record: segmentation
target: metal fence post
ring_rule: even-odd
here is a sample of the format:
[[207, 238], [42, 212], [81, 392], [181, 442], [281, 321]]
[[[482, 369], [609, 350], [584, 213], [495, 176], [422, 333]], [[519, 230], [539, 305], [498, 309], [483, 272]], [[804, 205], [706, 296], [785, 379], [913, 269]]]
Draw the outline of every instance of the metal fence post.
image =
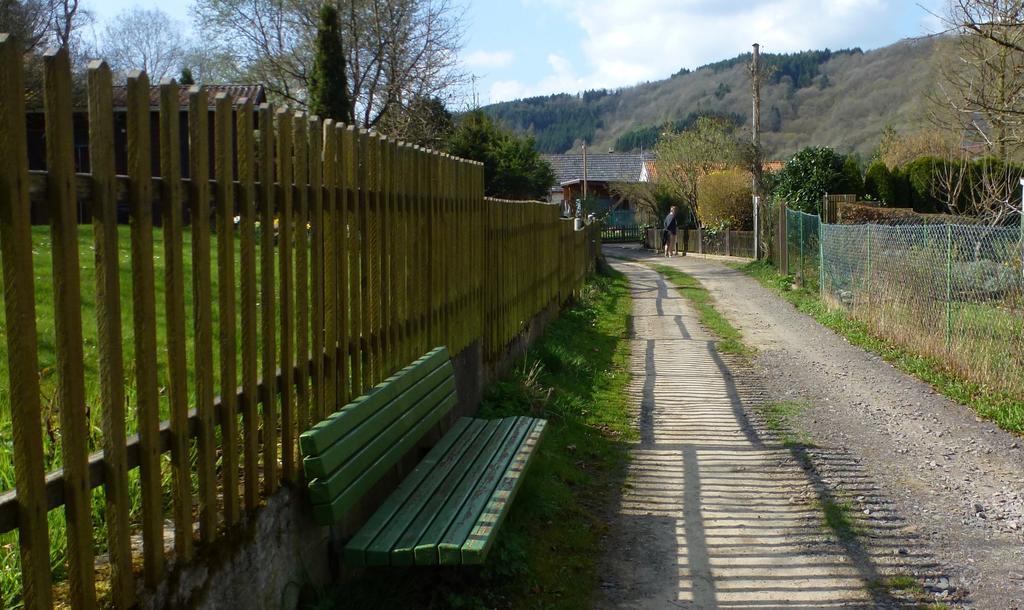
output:
[[776, 250], [778, 258], [776, 262], [780, 275], [789, 275], [788, 255], [789, 251], [788, 244], [787, 207], [784, 202], [779, 204], [779, 213], [777, 225], [776, 246]]
[[952, 313], [951, 309], [952, 297], [952, 225], [946, 224], [946, 244], [947, 248], [946, 267], [946, 334], [946, 348], [948, 352], [951, 347], [952, 323]]
[[819, 249], [818, 255], [819, 257], [819, 295], [824, 294], [824, 240], [823, 236], [824, 228], [824, 223], [819, 219], [818, 225]]
[[867, 281], [866, 291], [870, 300], [872, 295], [871, 291], [871, 287], [873, 283], [872, 272], [873, 267], [872, 262], [872, 224], [867, 224], [867, 264], [866, 283]]
[[[804, 219], [802, 215], [796, 217], [799, 219], [799, 263], [800, 261], [799, 277], [801, 287], [805, 282], [804, 268], [805, 263], [804, 256]], [[799, 211], [798, 214], [802, 214]]]

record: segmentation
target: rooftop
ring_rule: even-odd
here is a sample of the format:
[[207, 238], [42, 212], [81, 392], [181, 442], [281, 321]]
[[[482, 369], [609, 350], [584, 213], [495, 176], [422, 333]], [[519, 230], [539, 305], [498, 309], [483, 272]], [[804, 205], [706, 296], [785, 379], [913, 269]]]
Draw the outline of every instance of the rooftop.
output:
[[[650, 154], [634, 153], [587, 153], [587, 180], [597, 182], [638, 182], [640, 178], [644, 160], [651, 159]], [[583, 180], [583, 156], [580, 152], [570, 154], [552, 154], [542, 155], [550, 164], [556, 176], [557, 183], [561, 185]]]

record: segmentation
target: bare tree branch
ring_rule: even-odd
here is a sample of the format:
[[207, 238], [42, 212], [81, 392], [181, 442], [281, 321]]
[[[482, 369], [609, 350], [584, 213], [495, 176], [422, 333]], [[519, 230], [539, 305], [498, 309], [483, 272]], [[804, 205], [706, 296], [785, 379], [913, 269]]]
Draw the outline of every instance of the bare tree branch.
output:
[[[450, 0], [335, 0], [342, 18], [341, 28], [354, 112], [361, 126], [397, 129], [409, 121], [386, 119], [391, 115], [406, 112], [415, 100], [427, 98], [447, 101], [467, 78], [457, 64], [457, 53], [462, 44], [463, 14]], [[232, 55], [238, 68], [238, 76], [261, 81], [272, 95], [302, 107], [305, 103], [319, 0], [198, 0], [193, 9], [200, 28], [212, 39], [221, 41], [221, 50]]]

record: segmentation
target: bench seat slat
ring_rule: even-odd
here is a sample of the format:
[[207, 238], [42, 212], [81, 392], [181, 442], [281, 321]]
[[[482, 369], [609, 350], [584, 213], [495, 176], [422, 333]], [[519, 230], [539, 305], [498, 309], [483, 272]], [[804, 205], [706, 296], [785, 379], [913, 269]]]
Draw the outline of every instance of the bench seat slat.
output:
[[370, 440], [339, 467], [328, 474], [326, 478], [315, 478], [308, 484], [312, 503], [329, 503], [342, 492], [372, 464], [381, 458], [392, 457], [396, 462], [403, 454], [395, 449], [395, 443], [430, 414], [435, 412], [445, 399], [453, 394], [455, 390], [454, 380], [448, 378], [407, 411], [399, 411], [399, 416], [385, 429]]
[[[495, 538], [496, 531], [501, 525], [521, 485], [526, 470], [534, 455], [546, 428], [546, 420], [532, 418], [529, 432], [523, 441], [475, 524], [461, 548], [462, 565], [478, 565], [484, 562]], [[440, 552], [444, 552], [443, 545]]]
[[[429, 413], [413, 428], [394, 443], [392, 450], [382, 455], [365, 469], [357, 478], [328, 504], [313, 504], [314, 516], [317, 522], [323, 524], [331, 524], [339, 521], [350, 508], [407, 452], [453, 407], [457, 399], [453, 390]], [[310, 482], [311, 496], [313, 482]]]
[[427, 401], [436, 389], [447, 384], [454, 389], [451, 367], [442, 365], [432, 372], [423, 377], [389, 402], [379, 407], [376, 411], [357, 424], [351, 421], [338, 420], [352, 426], [348, 433], [317, 455], [309, 455], [304, 458], [303, 465], [308, 480], [328, 478], [359, 451], [371, 444], [404, 414], [422, 406], [419, 401]]
[[441, 565], [460, 565], [462, 561], [461, 548], [485, 507], [490, 500], [498, 484], [503, 478], [509, 466], [532, 427], [532, 419], [527, 417], [511, 418], [513, 422], [512, 429], [505, 441], [497, 448], [488, 465], [473, 484], [469, 494], [458, 510], [452, 523], [439, 539], [426, 541], [437, 547], [438, 560]]
[[498, 420], [497, 430], [492, 438], [476, 458], [461, 482], [448, 497], [414, 548], [414, 557], [416, 565], [438, 565], [437, 543], [455, 520], [459, 511], [470, 496], [488, 467], [513, 430], [515, 422], [514, 417]]
[[441, 367], [452, 369], [447, 348], [443, 346], [434, 349], [379, 384], [369, 391], [300, 435], [299, 443], [303, 455], [319, 455], [383, 406], [424, 377]]
[[[417, 466], [410, 478], [417, 477], [416, 488], [407, 494], [403, 489], [405, 482], [391, 496], [349, 543], [346, 548], [346, 559], [351, 553], [363, 558], [365, 565], [390, 565], [390, 551], [397, 541], [409, 527], [452, 471], [457, 468], [460, 461], [484, 429], [487, 422], [483, 420], [465, 418], [459, 421], [469, 422], [464, 431], [454, 429], [445, 435], [438, 447], [451, 439], [434, 465], [425, 462]], [[387, 523], [382, 523], [382, 519], [387, 519]]]
[[481, 432], [467, 449], [456, 465], [431, 496], [393, 546], [390, 552], [390, 564], [396, 566], [414, 566], [414, 548], [437, 517], [445, 501], [462, 481], [498, 431], [500, 421], [495, 421], [486, 421]]

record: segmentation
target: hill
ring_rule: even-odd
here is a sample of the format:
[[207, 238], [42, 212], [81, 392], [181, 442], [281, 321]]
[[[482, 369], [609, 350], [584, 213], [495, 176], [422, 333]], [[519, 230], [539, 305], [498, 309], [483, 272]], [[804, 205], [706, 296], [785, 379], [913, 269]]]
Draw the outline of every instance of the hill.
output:
[[[812, 51], [790, 54], [763, 54], [763, 61], [775, 69], [762, 91], [762, 138], [767, 156], [784, 157], [809, 144], [830, 146], [840, 151], [869, 155], [874, 149], [885, 126], [890, 125], [899, 130], [912, 128], [925, 120], [927, 91], [934, 86], [938, 67], [936, 58], [950, 42], [940, 38], [909, 39], [867, 52], [857, 49]], [[556, 94], [484, 106], [484, 111], [516, 131], [533, 133], [542, 152], [565, 152], [586, 139], [594, 148], [622, 150], [651, 147], [666, 123], [681, 129], [706, 112], [729, 117], [749, 129], [751, 97], [747, 65], [750, 53], [692, 70], [681, 70], [668, 79], [615, 90], [594, 90], [576, 94]]]

